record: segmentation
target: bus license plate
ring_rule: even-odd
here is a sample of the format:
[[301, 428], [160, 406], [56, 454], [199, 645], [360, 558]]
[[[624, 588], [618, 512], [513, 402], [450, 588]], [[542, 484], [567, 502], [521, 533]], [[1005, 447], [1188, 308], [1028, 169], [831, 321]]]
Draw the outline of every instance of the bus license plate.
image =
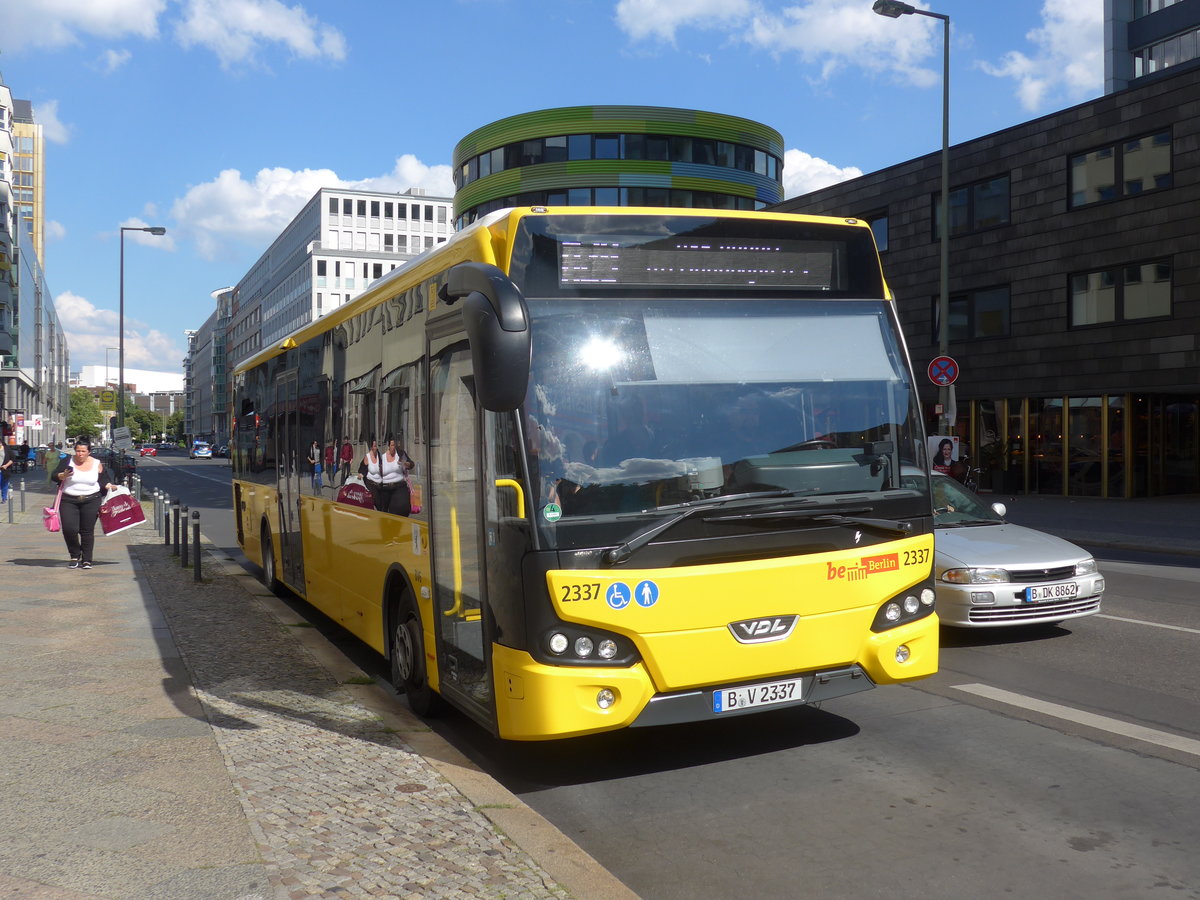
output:
[[802, 691], [802, 679], [798, 678], [783, 681], [718, 690], [713, 692], [713, 709], [715, 713], [721, 713], [789, 702], [800, 701]]
[[1076, 597], [1078, 593], [1078, 583], [1071, 582], [1051, 585], [1030, 587], [1025, 589], [1025, 601], [1033, 603], [1051, 600], [1068, 599]]

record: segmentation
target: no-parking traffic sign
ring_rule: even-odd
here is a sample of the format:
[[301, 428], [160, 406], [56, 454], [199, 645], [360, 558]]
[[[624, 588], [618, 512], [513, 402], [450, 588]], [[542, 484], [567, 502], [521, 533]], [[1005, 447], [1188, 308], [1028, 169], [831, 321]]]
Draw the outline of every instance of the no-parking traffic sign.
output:
[[953, 384], [956, 380], [960, 372], [958, 364], [954, 359], [948, 356], [938, 356], [930, 362], [927, 371], [928, 377], [934, 385], [945, 386]]

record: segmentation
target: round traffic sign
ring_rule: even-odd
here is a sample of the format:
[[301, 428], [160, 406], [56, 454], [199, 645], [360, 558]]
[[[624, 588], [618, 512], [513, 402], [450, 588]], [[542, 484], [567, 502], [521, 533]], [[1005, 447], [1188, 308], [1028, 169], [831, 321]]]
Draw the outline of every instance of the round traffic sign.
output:
[[949, 356], [938, 356], [930, 362], [927, 372], [932, 383], [941, 386], [947, 386], [953, 384], [959, 375], [959, 367], [957, 362]]

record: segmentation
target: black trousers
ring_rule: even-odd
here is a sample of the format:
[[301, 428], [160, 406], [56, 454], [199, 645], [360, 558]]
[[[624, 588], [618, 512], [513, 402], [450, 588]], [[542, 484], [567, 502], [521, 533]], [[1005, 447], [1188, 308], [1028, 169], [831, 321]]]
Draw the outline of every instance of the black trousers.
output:
[[102, 499], [102, 491], [82, 498], [62, 494], [59, 512], [62, 532], [69, 555], [73, 559], [80, 559], [84, 562], [92, 562], [93, 550], [95, 539], [94, 532]]
[[406, 481], [386, 485], [376, 482], [368, 481], [367, 484], [375, 498], [375, 509], [393, 514], [406, 517], [411, 515], [411, 499], [409, 487]]

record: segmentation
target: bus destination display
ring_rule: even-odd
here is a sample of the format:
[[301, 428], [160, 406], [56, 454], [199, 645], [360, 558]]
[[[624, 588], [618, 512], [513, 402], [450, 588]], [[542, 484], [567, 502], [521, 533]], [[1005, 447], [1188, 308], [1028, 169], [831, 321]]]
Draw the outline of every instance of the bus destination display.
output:
[[795, 288], [826, 291], [832, 289], [837, 246], [833, 242], [809, 241], [721, 239], [717, 240], [669, 239], [651, 243], [615, 240], [562, 241], [560, 245], [560, 284], [566, 285], [743, 287]]

